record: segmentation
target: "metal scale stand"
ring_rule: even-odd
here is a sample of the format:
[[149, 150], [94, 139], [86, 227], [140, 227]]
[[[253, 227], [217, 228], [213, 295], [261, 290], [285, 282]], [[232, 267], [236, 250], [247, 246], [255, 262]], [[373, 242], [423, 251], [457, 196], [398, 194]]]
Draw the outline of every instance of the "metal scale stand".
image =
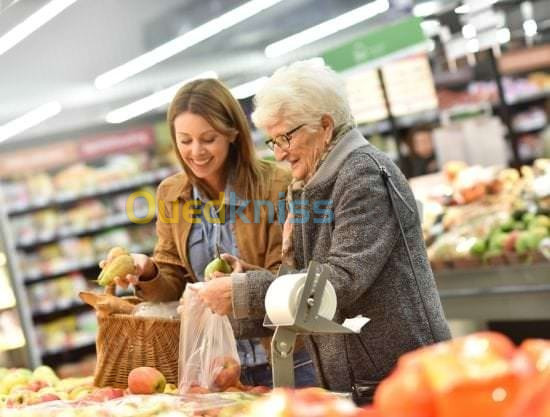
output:
[[[319, 309], [326, 283], [328, 274], [318, 262], [311, 261], [308, 268], [303, 290], [294, 321], [289, 323], [272, 323], [268, 316], [265, 316], [263, 326], [275, 329], [271, 344], [273, 387], [294, 387], [294, 370], [293, 355], [297, 334], [355, 333], [351, 330], [339, 324], [318, 315]], [[285, 267], [281, 267], [278, 276], [284, 275], [289, 272]]]

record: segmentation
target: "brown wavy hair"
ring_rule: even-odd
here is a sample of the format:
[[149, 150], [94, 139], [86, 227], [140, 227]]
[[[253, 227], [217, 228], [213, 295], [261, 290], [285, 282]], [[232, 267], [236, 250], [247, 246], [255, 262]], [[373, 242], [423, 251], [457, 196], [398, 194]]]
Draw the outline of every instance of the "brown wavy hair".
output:
[[269, 184], [273, 170], [273, 163], [259, 159], [256, 154], [247, 119], [241, 106], [224, 84], [215, 79], [199, 79], [190, 82], [181, 87], [173, 99], [167, 113], [167, 122], [169, 126], [172, 142], [178, 158], [192, 185], [196, 186], [211, 198], [218, 198], [214, 191], [202, 180], [194, 175], [192, 171], [183, 161], [178, 151], [174, 126], [174, 119], [185, 111], [202, 117], [218, 132], [229, 137], [235, 136], [235, 140], [230, 146], [224, 169], [226, 173], [231, 169], [233, 173], [233, 188], [238, 195], [245, 199], [263, 199], [262, 189]]

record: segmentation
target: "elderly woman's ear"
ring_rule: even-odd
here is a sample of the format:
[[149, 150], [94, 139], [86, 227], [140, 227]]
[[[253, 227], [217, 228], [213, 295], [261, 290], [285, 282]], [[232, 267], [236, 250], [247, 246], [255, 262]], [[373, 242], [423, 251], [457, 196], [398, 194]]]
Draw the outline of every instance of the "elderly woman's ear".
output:
[[321, 128], [323, 132], [323, 139], [325, 144], [328, 144], [332, 138], [334, 129], [334, 121], [331, 115], [327, 114], [324, 114], [321, 118]]

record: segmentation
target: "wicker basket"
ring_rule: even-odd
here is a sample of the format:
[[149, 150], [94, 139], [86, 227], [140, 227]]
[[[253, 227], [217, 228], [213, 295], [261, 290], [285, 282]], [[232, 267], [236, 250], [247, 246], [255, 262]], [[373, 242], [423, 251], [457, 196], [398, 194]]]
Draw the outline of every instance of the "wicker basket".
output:
[[154, 367], [164, 374], [168, 383], [177, 384], [178, 376], [178, 353], [180, 324], [179, 320], [134, 316], [126, 314], [114, 314], [107, 316], [98, 316], [98, 332], [96, 345], [97, 355], [97, 361], [94, 379], [94, 385], [99, 387], [110, 386], [118, 388], [127, 388], [127, 376], [131, 370], [137, 367], [146, 366]]

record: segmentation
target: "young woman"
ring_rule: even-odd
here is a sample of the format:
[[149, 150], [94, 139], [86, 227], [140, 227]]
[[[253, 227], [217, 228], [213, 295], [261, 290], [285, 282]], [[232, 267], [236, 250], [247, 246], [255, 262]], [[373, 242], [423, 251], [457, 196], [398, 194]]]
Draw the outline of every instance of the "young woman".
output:
[[[167, 118], [174, 147], [184, 170], [164, 180], [157, 189], [157, 207], [159, 215], [156, 225], [158, 240], [152, 257], [142, 254], [132, 254], [138, 270], [137, 275], [117, 278], [117, 284], [124, 287], [133, 284], [138, 295], [149, 301], [170, 301], [180, 299], [187, 282], [202, 281], [204, 268], [220, 251], [239, 258], [251, 265], [274, 272], [281, 263], [281, 226], [277, 221], [278, 200], [283, 197], [291, 176], [272, 162], [260, 160], [256, 155], [245, 115], [239, 104], [223, 84], [213, 79], [202, 79], [188, 83], [179, 90], [169, 107]], [[267, 343], [261, 344], [256, 338], [237, 341], [243, 371], [242, 382], [251, 385], [271, 385], [271, 372], [268, 365]], [[302, 386], [314, 385], [314, 370], [306, 350], [295, 354], [297, 382]]]

